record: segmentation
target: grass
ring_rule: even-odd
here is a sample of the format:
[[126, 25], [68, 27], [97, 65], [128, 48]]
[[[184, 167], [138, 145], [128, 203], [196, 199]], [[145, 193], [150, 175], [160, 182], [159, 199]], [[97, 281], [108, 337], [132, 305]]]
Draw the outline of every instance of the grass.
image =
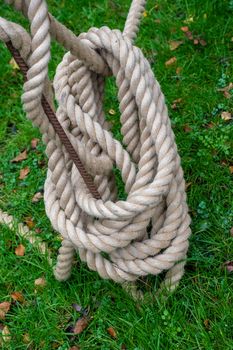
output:
[[[115, 350], [119, 349], [138, 350], [183, 350], [233, 350], [233, 304], [233, 278], [223, 265], [227, 261], [232, 260], [233, 242], [230, 233], [233, 215], [233, 189], [230, 168], [233, 164], [232, 151], [232, 120], [226, 121], [221, 118], [222, 111], [233, 112], [233, 94], [227, 99], [220, 90], [232, 82], [233, 72], [232, 50], [233, 46], [233, 3], [229, 0], [156, 1], [149, 0], [136, 44], [140, 46], [149, 60], [166, 97], [188, 187], [187, 191], [192, 223], [192, 232], [186, 272], [176, 292], [165, 299], [153, 296], [155, 292], [156, 278], [150, 278], [144, 288], [152, 294], [151, 298], [140, 304], [133, 301], [119, 285], [101, 279], [77, 259], [70, 280], [64, 283], [57, 282], [45, 257], [40, 254], [36, 248], [5, 226], [1, 225], [0, 248], [0, 302], [11, 301], [11, 309], [0, 324], [0, 329], [7, 325], [11, 333], [11, 341], [2, 344], [2, 349], [53, 349], [68, 350], [73, 344], [83, 349]], [[26, 119], [21, 107], [22, 77], [9, 63], [11, 56], [1, 43], [0, 90], [0, 207], [22, 222], [32, 217], [38, 235], [46, 242], [51, 250], [54, 260], [61, 240], [53, 230], [45, 214], [43, 201], [32, 203], [32, 196], [42, 189], [46, 173], [46, 161], [41, 140], [36, 150], [31, 150], [30, 139], [41, 136]], [[106, 25], [112, 28], [123, 28], [130, 1], [93, 0], [63, 1], [49, 0], [49, 7], [54, 16], [77, 33], [88, 30], [89, 27]], [[81, 315], [71, 307], [74, 302], [88, 308], [91, 319], [88, 327], [77, 337], [69, 333], [69, 328]], [[106, 111], [113, 109], [118, 111], [112, 119], [114, 135], [119, 138], [119, 117], [114, 80], [109, 78], [106, 95]], [[1, 1], [1, 16], [29, 27], [27, 21]], [[65, 51], [56, 44], [52, 46], [51, 76]], [[207, 45], [196, 45], [188, 39], [180, 28], [188, 25], [196, 39], [204, 39]], [[20, 163], [10, 163], [13, 158], [24, 149], [28, 149], [28, 158]], [[47, 287], [35, 292], [34, 280], [42, 276], [47, 280]], [[18, 180], [20, 169], [27, 166], [32, 170], [24, 180]], [[26, 248], [25, 256], [21, 257], [15, 255], [15, 249], [21, 242]], [[11, 295], [15, 290], [23, 294], [25, 302], [12, 301]], [[174, 52], [169, 49], [169, 41], [184, 41]], [[114, 327], [118, 337], [114, 340], [107, 332], [108, 327]], [[164, 63], [174, 55], [177, 60], [176, 64], [166, 67]], [[182, 99], [175, 110], [173, 104], [175, 99]]]

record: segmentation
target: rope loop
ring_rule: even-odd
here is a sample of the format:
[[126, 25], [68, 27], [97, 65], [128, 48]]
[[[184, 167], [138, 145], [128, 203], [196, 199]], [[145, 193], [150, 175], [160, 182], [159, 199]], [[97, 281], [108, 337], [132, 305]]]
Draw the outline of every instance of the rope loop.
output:
[[[97, 271], [104, 278], [110, 278], [117, 282], [134, 281], [141, 276], [167, 271], [163, 285], [173, 290], [183, 274], [190, 232], [190, 220], [186, 203], [185, 184], [176, 145], [163, 94], [147, 60], [140, 49], [133, 44], [138, 27], [140, 17], [145, 5], [144, 0], [133, 0], [124, 31], [112, 30], [107, 27], [93, 28], [77, 37], [48, 13], [46, 4], [44, 0], [24, 1], [10, 1], [25, 13], [25, 6], [31, 23], [31, 55], [25, 50], [26, 40], [25, 34], [12, 24], [0, 20], [0, 38], [6, 42], [6, 31], [10, 38], [12, 30], [19, 38], [22, 45], [18, 48], [27, 60], [30, 67], [22, 98], [27, 117], [40, 128], [48, 157], [48, 171], [45, 186], [45, 202], [46, 212], [55, 230], [59, 231], [63, 237], [63, 241], [55, 271], [56, 279], [65, 280], [70, 274], [74, 252], [78, 250], [81, 259], [87, 263], [90, 269]], [[49, 91], [49, 82], [47, 77], [50, 54], [50, 35], [70, 50], [64, 56], [57, 68], [53, 84], [58, 105], [56, 116], [85, 166], [94, 177], [94, 183], [102, 199], [95, 199], [90, 193], [68, 153], [42, 109], [41, 102], [42, 93]], [[113, 74], [117, 85], [122, 139], [122, 144], [112, 135], [110, 126], [105, 117], [104, 106], [105, 77]], [[126, 200], [118, 199], [114, 173], [114, 169], [119, 169], [127, 196]]]

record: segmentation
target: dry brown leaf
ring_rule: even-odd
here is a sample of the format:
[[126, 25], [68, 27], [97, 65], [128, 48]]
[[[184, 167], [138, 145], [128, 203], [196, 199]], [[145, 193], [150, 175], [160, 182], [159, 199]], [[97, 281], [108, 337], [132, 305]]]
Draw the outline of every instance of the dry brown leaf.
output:
[[35, 226], [35, 224], [32, 218], [30, 217], [26, 217], [24, 220], [24, 221], [30, 230], [31, 229]]
[[11, 295], [12, 299], [21, 303], [25, 302], [24, 301], [24, 295], [23, 297], [22, 293], [16, 291], [16, 292], [11, 293]]
[[181, 103], [182, 102], [182, 98], [178, 98], [178, 99], [173, 100], [171, 108], [173, 109], [177, 109], [179, 107], [177, 105]]
[[68, 349], [70, 350], [78, 350], [82, 349], [78, 346], [72, 346], [72, 347]]
[[187, 24], [193, 22], [194, 22], [194, 18], [191, 16], [188, 17], [188, 18], [183, 21], [183, 22]]
[[204, 39], [200, 39], [199, 41], [202, 46], [206, 46], [207, 44], [207, 43]]
[[186, 33], [185, 31], [185, 35], [189, 40], [193, 40], [193, 35], [191, 31], [187, 31]]
[[13, 70], [19, 70], [20, 69], [14, 58], [12, 57], [10, 61], [9, 62], [10, 65], [12, 66]]
[[39, 140], [38, 138], [33, 138], [31, 141], [31, 147], [32, 149], [36, 149], [38, 144]]
[[180, 28], [182, 30], [180, 31], [187, 32], [189, 31], [189, 27], [188, 26], [184, 26]]
[[182, 69], [182, 67], [177, 67], [176, 70], [176, 74], [179, 75], [181, 73]]
[[189, 183], [185, 183], [185, 190], [187, 190], [192, 184], [192, 182], [187, 182]]
[[75, 334], [79, 334], [83, 332], [84, 329], [88, 326], [89, 320], [86, 316], [81, 317], [83, 318], [78, 319], [78, 320], [75, 325], [73, 333]]
[[171, 58], [165, 62], [165, 66], [169, 66], [172, 65], [177, 62], [177, 58], [175, 57], [173, 57]]
[[223, 111], [221, 114], [221, 118], [225, 121], [228, 121], [232, 119], [232, 117], [231, 113], [227, 111]]
[[205, 328], [208, 330], [210, 329], [210, 321], [207, 319], [205, 319], [203, 323], [204, 323]]
[[230, 99], [231, 98], [231, 94], [227, 91], [224, 91], [223, 94], [225, 98]]
[[115, 329], [113, 327], [109, 327], [107, 330], [107, 331], [112, 338], [116, 339], [117, 337], [117, 335]]
[[225, 265], [227, 270], [229, 273], [233, 272], [233, 261], [227, 261], [223, 264]]
[[3, 330], [2, 331], [2, 339], [4, 343], [5, 341], [5, 343], [10, 341], [11, 340], [10, 331], [8, 327], [9, 326], [4, 326]]
[[26, 159], [27, 159], [27, 150], [25, 150], [22, 152], [13, 159], [10, 161], [13, 163], [21, 162], [22, 161]]
[[155, 19], [155, 21], [154, 22], [158, 24], [162, 23], [161, 22], [161, 20], [159, 19]]
[[183, 42], [184, 41], [170, 41], [169, 46], [171, 51], [173, 51], [177, 49]]
[[233, 89], [233, 84], [231, 81], [228, 85], [223, 88], [218, 89], [218, 91], [229, 91]]
[[116, 111], [114, 109], [110, 109], [109, 112], [110, 115], [115, 115], [116, 113]]
[[20, 179], [21, 180], [25, 179], [28, 174], [29, 174], [30, 170], [30, 169], [28, 166], [20, 170], [19, 180]]
[[37, 192], [37, 194], [36, 192], [32, 199], [32, 202], [35, 203], [39, 202], [43, 197], [43, 194], [41, 192]]
[[26, 332], [23, 336], [23, 343], [27, 344], [30, 343], [31, 340], [29, 334], [27, 333]]
[[39, 287], [41, 288], [45, 287], [47, 283], [44, 277], [41, 277], [39, 278], [34, 281], [34, 285], [37, 287]]
[[43, 231], [39, 228], [35, 228], [35, 232], [39, 234], [40, 233]]
[[10, 310], [11, 303], [9, 302], [4, 302], [0, 303], [0, 319], [2, 320], [6, 319], [5, 318], [6, 313]]
[[16, 248], [15, 251], [15, 255], [20, 256], [24, 256], [25, 254], [25, 246], [23, 244], [19, 244]]
[[231, 98], [231, 94], [230, 91], [233, 90], [233, 84], [231, 81], [228, 85], [223, 88], [218, 89], [218, 91], [224, 92], [223, 93], [224, 97], [228, 99]]
[[191, 132], [192, 130], [192, 128], [187, 124], [186, 123], [183, 127], [183, 130], [186, 132]]
[[198, 39], [194, 39], [193, 43], [195, 44], [193, 45], [198, 45], [199, 41]]
[[210, 129], [216, 126], [217, 125], [213, 122], [209, 122], [211, 123], [207, 123], [206, 126], [205, 124], [206, 128], [210, 128]]
[[229, 167], [230, 173], [233, 174], [233, 165], [232, 165], [230, 166]]

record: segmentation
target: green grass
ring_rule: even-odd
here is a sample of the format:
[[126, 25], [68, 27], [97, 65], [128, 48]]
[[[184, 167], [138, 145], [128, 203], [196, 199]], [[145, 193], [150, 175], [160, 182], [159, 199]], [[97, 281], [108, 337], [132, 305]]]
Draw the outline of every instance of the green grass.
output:
[[[165, 299], [155, 296], [156, 277], [149, 278], [144, 287], [152, 296], [141, 304], [134, 302], [118, 284], [101, 279], [77, 259], [70, 280], [64, 283], [57, 282], [45, 257], [40, 254], [36, 248], [5, 226], [1, 226], [0, 247], [0, 302], [12, 300], [10, 294], [16, 290], [24, 295], [25, 303], [14, 302], [4, 321], [0, 321], [0, 329], [7, 325], [11, 333], [11, 341], [2, 345], [2, 349], [55, 349], [66, 350], [75, 345], [83, 349], [171, 350], [175, 349], [202, 350], [233, 350], [233, 279], [224, 266], [224, 261], [233, 260], [233, 239], [230, 234], [233, 218], [233, 185], [229, 167], [233, 165], [232, 138], [233, 132], [232, 121], [224, 121], [221, 117], [221, 111], [233, 112], [233, 93], [228, 100], [218, 90], [233, 81], [233, 2], [229, 0], [180, 1], [157, 0], [158, 8], [154, 8], [155, 2], [150, 0], [147, 5], [147, 15], [143, 19], [136, 44], [141, 47], [145, 55], [150, 61], [156, 77], [160, 83], [165, 94], [188, 187], [188, 202], [192, 219], [192, 232], [186, 272], [176, 292]], [[45, 214], [43, 201], [32, 204], [32, 196], [42, 188], [46, 174], [46, 161], [41, 140], [36, 151], [30, 149], [30, 139], [40, 136], [37, 130], [27, 121], [21, 107], [22, 76], [9, 65], [10, 55], [2, 44], [0, 44], [1, 63], [0, 68], [0, 208], [15, 216], [22, 223], [27, 216], [32, 217], [39, 236], [49, 245], [54, 261], [60, 242], [58, 235], [53, 230]], [[89, 27], [106, 25], [112, 28], [123, 28], [130, 1], [91, 0], [63, 1], [49, 0], [49, 7], [54, 16], [77, 33], [88, 30]], [[68, 326], [74, 323], [81, 315], [71, 307], [74, 302], [88, 309], [91, 319], [88, 327], [78, 336], [69, 335]], [[106, 111], [112, 108], [118, 112], [112, 119], [114, 135], [120, 139], [119, 115], [114, 80], [109, 78], [106, 95]], [[1, 2], [1, 16], [29, 27], [23, 17]], [[56, 43], [52, 46], [51, 77], [64, 52]], [[188, 25], [195, 37], [204, 39], [208, 45], [194, 45], [179, 28]], [[28, 149], [28, 159], [20, 163], [10, 163], [11, 159], [24, 149]], [[47, 284], [45, 288], [35, 293], [34, 280], [41, 276], [45, 277]], [[18, 179], [20, 169], [28, 165], [32, 169], [24, 181]], [[26, 246], [25, 256], [19, 257], [13, 252], [20, 242]], [[170, 51], [169, 40], [184, 40], [183, 44], [174, 51]], [[106, 330], [111, 326], [117, 331], [117, 339], [112, 339]], [[164, 63], [175, 55], [177, 59], [177, 64], [166, 67]], [[176, 109], [172, 109], [173, 99], [183, 99]], [[182, 67], [180, 73], [175, 72], [177, 67]], [[25, 334], [30, 336], [25, 343]], [[121, 187], [118, 192], [124, 193]]]

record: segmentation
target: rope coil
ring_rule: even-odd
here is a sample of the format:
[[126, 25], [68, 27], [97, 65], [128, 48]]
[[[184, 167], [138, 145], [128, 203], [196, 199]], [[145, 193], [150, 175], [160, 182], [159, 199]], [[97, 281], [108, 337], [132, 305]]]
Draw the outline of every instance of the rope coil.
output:
[[[185, 185], [180, 161], [163, 94], [147, 60], [139, 49], [132, 42], [136, 35], [141, 15], [144, 10], [145, 1], [136, 0], [132, 2], [123, 33], [118, 30], [111, 30], [107, 27], [93, 28], [77, 37], [48, 13], [45, 0], [6, 1], [28, 16], [31, 23], [31, 38], [20, 26], [0, 18], [0, 39], [6, 42], [10, 41], [29, 65], [29, 69], [22, 99], [27, 116], [42, 132], [48, 158], [48, 171], [45, 186], [45, 202], [46, 212], [55, 230], [59, 231], [63, 237], [62, 247], [60, 248], [55, 273], [57, 280], [66, 280], [70, 275], [74, 252], [78, 251], [81, 259], [87, 263], [90, 269], [97, 271], [104, 278], [110, 278], [117, 282], [134, 281], [139, 277], [167, 271], [163, 284], [173, 290], [183, 274], [190, 233], [190, 220], [186, 202]], [[55, 95], [59, 106], [56, 112], [56, 117], [86, 168], [93, 175], [94, 185], [101, 197], [92, 196], [85, 184], [71, 157], [44, 111], [41, 104], [42, 94], [48, 96], [51, 105], [50, 84], [47, 77], [50, 54], [50, 34], [61, 43], [65, 42], [70, 51], [66, 54], [57, 68], [54, 80]], [[121, 126], [124, 146], [114, 138], [104, 116], [103, 103], [105, 76], [110, 74], [114, 76], [117, 84]], [[112, 166], [120, 169], [127, 196], [125, 201], [117, 199], [117, 191]]]

